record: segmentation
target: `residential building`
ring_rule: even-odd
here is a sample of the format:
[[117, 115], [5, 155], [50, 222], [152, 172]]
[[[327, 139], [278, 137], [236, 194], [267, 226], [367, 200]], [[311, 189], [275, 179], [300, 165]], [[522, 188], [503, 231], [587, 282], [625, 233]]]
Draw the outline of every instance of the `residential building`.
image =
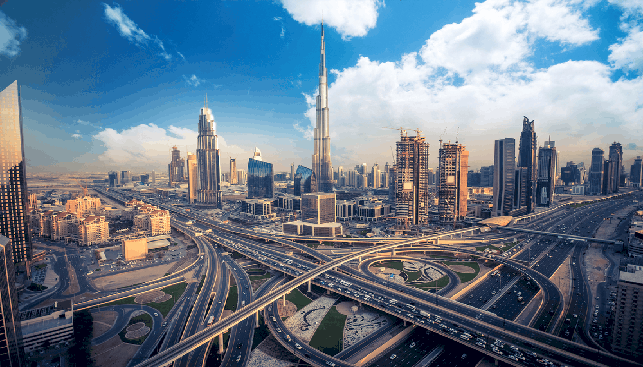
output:
[[462, 144], [458, 144], [444, 143], [440, 140], [438, 179], [438, 216], [441, 223], [454, 223], [464, 218], [467, 213], [467, 204], [468, 194], [467, 185], [468, 163], [469, 153]]
[[32, 245], [30, 235], [27, 205], [28, 192], [26, 177], [23, 138], [23, 130], [20, 93], [17, 82], [15, 81], [0, 93], [0, 214], [0, 234], [11, 240], [13, 258], [15, 262], [30, 261], [32, 257]]
[[85, 196], [83, 197], [67, 201], [65, 207], [67, 212], [74, 213], [78, 218], [83, 217], [89, 214], [93, 214], [97, 212], [101, 205], [100, 198], [94, 198], [90, 196]]
[[599, 148], [594, 148], [592, 151], [592, 157], [588, 180], [589, 180], [589, 195], [600, 195], [602, 192], [602, 187], [604, 171], [604, 151]]
[[515, 173], [516, 175], [515, 158], [515, 139], [511, 138], [506, 138], [495, 141], [494, 149], [493, 188], [493, 216], [508, 216], [514, 209]]
[[[18, 297], [15, 285], [16, 284], [13, 251], [14, 249], [10, 239], [0, 233], [0, 311], [0, 352], [0, 365], [10, 367], [19, 367], [23, 366], [24, 358], [22, 344], [22, 334], [19, 316]], [[1, 100], [2, 96], [0, 94], [0, 104], [6, 103]]]
[[221, 183], [220, 154], [218, 146], [218, 137], [216, 134], [216, 126], [212, 112], [207, 106], [207, 96], [206, 94], [205, 105], [200, 111], [199, 120], [197, 148], [197, 164], [199, 177], [197, 193], [197, 202], [205, 204], [214, 204], [217, 208], [221, 208]]
[[534, 121], [530, 122], [528, 118], [524, 116], [523, 123], [523, 130], [521, 133], [518, 158], [518, 167], [526, 168], [524, 175], [521, 173], [522, 182], [521, 186], [525, 187], [520, 191], [521, 195], [520, 201], [522, 207], [526, 207], [526, 212], [529, 213], [533, 212], [536, 200], [535, 196], [537, 172], [537, 158], [536, 154], [537, 146], [537, 137], [536, 137]]
[[411, 224], [416, 225], [428, 222], [429, 198], [428, 169], [429, 151], [429, 145], [419, 133], [417, 136], [408, 136], [406, 130], [401, 130], [400, 140], [396, 144], [397, 155], [396, 184], [396, 198], [395, 203], [396, 215], [404, 226]]
[[94, 244], [99, 244], [107, 242], [109, 235], [108, 221], [107, 223], [104, 216], [97, 216], [91, 215], [84, 218], [80, 218], [78, 229], [78, 244], [82, 246], [90, 246]]
[[169, 211], [159, 209], [153, 206], [145, 206], [138, 209], [139, 214], [134, 216], [134, 225], [138, 230], [146, 232], [148, 236], [154, 236], [171, 233], [170, 218]]
[[187, 163], [188, 189], [188, 202], [192, 204], [197, 201], [198, 175], [198, 171], [197, 156], [188, 151], [187, 156]]
[[612, 333], [612, 351], [630, 356], [631, 358], [640, 360], [643, 355], [643, 339], [642, 335], [643, 327], [643, 267], [635, 265], [627, 265], [626, 271], [620, 271], [619, 280], [617, 284], [617, 298], [615, 308], [615, 318]]
[[319, 182], [319, 190], [325, 192], [332, 192], [334, 184], [331, 157], [331, 150], [329, 120], [327, 71], [325, 53], [324, 30], [322, 22], [321, 31], [321, 46], [319, 72], [319, 94], [316, 98], [316, 126], [314, 129], [314, 152], [312, 156], [312, 170]]

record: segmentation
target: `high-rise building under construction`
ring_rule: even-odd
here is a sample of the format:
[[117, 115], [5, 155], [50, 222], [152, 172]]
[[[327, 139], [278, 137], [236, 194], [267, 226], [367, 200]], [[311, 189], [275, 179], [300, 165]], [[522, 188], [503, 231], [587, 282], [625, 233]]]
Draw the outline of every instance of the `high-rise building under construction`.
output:
[[437, 182], [438, 200], [438, 214], [440, 222], [445, 223], [453, 223], [465, 217], [467, 212], [467, 202], [468, 192], [467, 188], [468, 158], [469, 154], [464, 145], [458, 144], [444, 143], [440, 140], [438, 178]]
[[401, 130], [401, 135], [400, 140], [396, 144], [397, 153], [395, 191], [396, 216], [407, 224], [412, 224], [416, 225], [428, 222], [429, 198], [428, 171], [429, 149], [429, 145], [421, 135], [419, 129], [416, 136], [408, 136], [406, 130]]

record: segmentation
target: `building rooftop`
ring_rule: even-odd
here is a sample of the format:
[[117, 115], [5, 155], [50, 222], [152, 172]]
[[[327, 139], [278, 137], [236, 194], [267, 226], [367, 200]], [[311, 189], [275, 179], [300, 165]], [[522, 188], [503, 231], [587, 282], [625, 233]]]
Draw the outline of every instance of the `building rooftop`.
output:
[[632, 265], [628, 265], [626, 271], [621, 271], [620, 274], [619, 281], [638, 284], [643, 286], [643, 266]]

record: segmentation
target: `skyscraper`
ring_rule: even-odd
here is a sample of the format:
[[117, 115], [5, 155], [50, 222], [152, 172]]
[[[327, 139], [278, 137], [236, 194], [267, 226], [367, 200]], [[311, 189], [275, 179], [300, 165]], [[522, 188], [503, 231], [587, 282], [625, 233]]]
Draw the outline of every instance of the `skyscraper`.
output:
[[187, 152], [187, 164], [188, 186], [188, 202], [192, 204], [196, 202], [197, 198], [198, 176], [198, 168], [197, 159], [196, 155], [192, 154], [191, 152]]
[[437, 191], [438, 191], [438, 214], [439, 220], [443, 223], [453, 223], [465, 217], [467, 213], [467, 205], [468, 191], [467, 187], [468, 161], [469, 152], [466, 150], [464, 145], [459, 144], [443, 143], [440, 140], [439, 159], [439, 175]]
[[123, 184], [131, 183], [131, 171], [122, 171], [121, 174], [121, 184], [125, 185]]
[[16, 81], [0, 93], [0, 233], [11, 240], [13, 248], [13, 258], [15, 262], [30, 261], [32, 257], [32, 247], [28, 222], [27, 202], [28, 196], [26, 178], [24, 149], [20, 92]]
[[199, 118], [199, 132], [197, 144], [197, 164], [199, 179], [197, 193], [197, 202], [207, 204], [213, 204], [220, 208], [221, 206], [221, 193], [220, 189], [221, 181], [220, 159], [218, 145], [218, 138], [216, 134], [216, 126], [212, 112], [207, 106], [207, 94], [206, 96], [204, 108], [201, 108]]
[[10, 239], [0, 234], [0, 341], [0, 365], [4, 367], [21, 367], [23, 356], [21, 342], [22, 336], [20, 323], [17, 292], [15, 288], [15, 276], [14, 261], [17, 261], [12, 255], [13, 246]]
[[429, 144], [426, 142], [424, 137], [420, 136], [419, 131], [417, 136], [408, 136], [406, 131], [402, 129], [400, 139], [396, 144], [397, 153], [396, 186], [396, 216], [404, 218], [406, 224], [418, 224], [428, 222], [429, 199], [428, 176]]
[[599, 148], [594, 148], [592, 151], [592, 158], [589, 175], [589, 194], [594, 195], [599, 195], [602, 193], [602, 189], [604, 165], [604, 151]]
[[641, 157], [639, 156], [638, 155], [631, 167], [630, 172], [630, 181], [633, 187], [642, 187], [643, 181], [643, 167], [642, 163], [643, 161]]
[[112, 171], [108, 173], [109, 181], [109, 187], [115, 187], [118, 185], [119, 181], [119, 177], [117, 172]]
[[152, 182], [152, 184], [156, 184], [156, 173], [153, 169], [151, 176]]
[[294, 163], [291, 163], [290, 178], [290, 180], [294, 181], [295, 173]]
[[313, 171], [306, 167], [299, 165], [295, 174], [294, 183], [294, 195], [300, 196], [306, 193], [318, 192], [317, 186], [317, 182], [316, 177]]
[[314, 152], [312, 158], [312, 169], [319, 182], [319, 190], [325, 192], [331, 192], [334, 186], [332, 163], [331, 165], [329, 122], [328, 93], [327, 78], [327, 72], [325, 56], [325, 48], [323, 22], [321, 30], [321, 50], [319, 72], [319, 94], [316, 98], [316, 126], [314, 130]]
[[514, 208], [515, 174], [516, 173], [515, 164], [515, 139], [511, 138], [506, 138], [495, 141], [494, 150], [493, 183], [493, 214], [496, 216], [506, 216], [510, 214]]
[[523, 182], [525, 183], [524, 192], [524, 198], [521, 196], [520, 202], [526, 204], [526, 212], [529, 213], [533, 211], [535, 206], [535, 192], [537, 173], [537, 155], [536, 157], [537, 139], [533, 120], [530, 122], [528, 118], [524, 116], [523, 123], [523, 130], [521, 133], [518, 160], [518, 167], [522, 167], [526, 168], [526, 177], [522, 178]]
[[372, 187], [376, 189], [380, 187], [381, 183], [381, 177], [379, 167], [377, 163], [375, 163], [372, 168], [372, 170], [371, 174], [373, 178], [372, 181]]
[[169, 186], [172, 187], [174, 183], [183, 182], [185, 181], [184, 176], [184, 171], [185, 163], [184, 159], [180, 155], [180, 150], [178, 150], [176, 146], [172, 146], [171, 161], [168, 165], [169, 178], [168, 181]]
[[610, 170], [610, 174], [609, 179], [611, 182], [611, 193], [618, 193], [621, 182], [622, 166], [623, 162], [622, 155], [622, 147], [620, 143], [614, 142], [610, 147], [609, 152]]
[[556, 148], [546, 144], [544, 147], [540, 147], [538, 157], [538, 172], [536, 196], [536, 205], [542, 207], [547, 207], [551, 205], [553, 199], [555, 182], [556, 168]]
[[[247, 199], [259, 198], [273, 198], [274, 192], [274, 179], [273, 164], [262, 161], [261, 156], [255, 153], [254, 157], [249, 158], [248, 167], [248, 178], [247, 182], [248, 190]], [[255, 147], [256, 152], [260, 151]]]
[[230, 174], [229, 183], [233, 185], [239, 184], [238, 183], [237, 175], [236, 170], [237, 172], [236, 163], [236, 159], [232, 158], [230, 160]]

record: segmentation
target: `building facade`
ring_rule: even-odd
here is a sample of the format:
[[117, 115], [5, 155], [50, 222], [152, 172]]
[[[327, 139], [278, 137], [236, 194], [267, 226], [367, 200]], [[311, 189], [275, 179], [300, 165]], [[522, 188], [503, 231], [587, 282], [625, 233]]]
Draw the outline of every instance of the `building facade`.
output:
[[56, 302], [52, 305], [33, 310], [26, 311], [20, 313], [20, 322], [23, 335], [23, 341], [22, 345], [25, 353], [31, 353], [47, 349], [52, 346], [59, 345], [66, 342], [68, 343], [73, 340], [73, 304], [71, 300]]
[[422, 136], [408, 136], [405, 130], [402, 129], [400, 139], [396, 144], [397, 157], [396, 180], [396, 198], [395, 202], [396, 216], [408, 224], [416, 225], [428, 222], [429, 198], [428, 169], [429, 151], [429, 145]]
[[134, 215], [134, 225], [138, 230], [146, 232], [148, 236], [154, 236], [171, 233], [170, 218], [169, 211], [159, 209], [155, 207], [150, 208], [147, 206], [140, 209], [138, 215]]
[[197, 202], [207, 204], [213, 204], [220, 208], [221, 206], [221, 184], [220, 155], [218, 147], [218, 138], [216, 134], [216, 127], [213, 115], [211, 111], [207, 106], [207, 95], [205, 105], [200, 111], [198, 128], [199, 132], [197, 144], [197, 163], [199, 178], [199, 184], [197, 192]]
[[458, 144], [444, 143], [440, 140], [438, 179], [438, 216], [441, 223], [454, 223], [462, 219], [466, 216], [467, 210], [468, 188], [467, 190], [468, 160], [469, 154], [464, 145]]
[[556, 176], [556, 148], [548, 145], [539, 148], [538, 159], [538, 172], [536, 196], [536, 205], [539, 207], [549, 207], [552, 203], [554, 195], [554, 191]]
[[302, 195], [301, 204], [301, 212], [302, 221], [304, 222], [316, 224], [333, 223], [336, 221], [335, 215], [336, 207], [336, 195], [333, 193], [324, 193], [318, 192], [316, 193], [308, 193]]
[[592, 158], [588, 177], [589, 183], [589, 188], [588, 193], [591, 195], [600, 195], [602, 192], [604, 169], [604, 151], [599, 148], [594, 148], [592, 151]]
[[15, 287], [15, 273], [13, 253], [13, 247], [10, 239], [0, 233], [0, 311], [0, 352], [0, 365], [10, 367], [21, 367], [24, 361], [22, 348], [21, 344], [22, 340], [22, 333], [19, 319], [18, 296]]
[[13, 248], [12, 254], [15, 262], [29, 261], [32, 257], [32, 247], [30, 235], [27, 205], [28, 194], [26, 178], [23, 138], [23, 129], [20, 92], [16, 81], [0, 92], [0, 233], [11, 240]]
[[88, 196], [84, 196], [84, 197], [71, 200], [68, 200], [65, 205], [66, 212], [75, 213], [78, 218], [83, 217], [90, 213], [94, 213], [101, 207], [101, 202], [99, 198], [95, 198]]
[[172, 188], [175, 183], [183, 182], [185, 181], [184, 176], [185, 163], [184, 159], [180, 155], [180, 150], [174, 145], [171, 152], [171, 161], [168, 165], [168, 186]]
[[324, 30], [322, 22], [321, 33], [321, 44], [319, 74], [319, 94], [316, 98], [316, 126], [314, 129], [314, 152], [312, 158], [312, 169], [319, 183], [319, 190], [325, 192], [331, 192], [334, 185], [332, 164], [331, 161], [329, 119], [328, 96], [327, 73], [325, 53]]
[[518, 161], [518, 167], [527, 168], [523, 178], [521, 186], [525, 187], [521, 191], [521, 209], [524, 205], [527, 213], [533, 212], [536, 200], [535, 196], [537, 173], [537, 158], [536, 154], [537, 146], [537, 137], [536, 137], [534, 121], [529, 121], [528, 117], [524, 117], [523, 122], [523, 128], [520, 139]]
[[612, 345], [612, 351], [630, 356], [636, 359], [643, 358], [643, 267], [634, 265], [628, 265], [626, 271], [621, 271], [620, 274], [617, 289], [617, 299], [615, 307], [615, 318], [612, 333], [613, 338]]
[[247, 183], [248, 191], [247, 198], [251, 199], [266, 198], [273, 198], [274, 192], [274, 179], [273, 164], [252, 158], [250, 158], [248, 162], [248, 176]]
[[515, 139], [511, 138], [506, 138], [495, 141], [494, 149], [493, 188], [493, 216], [508, 216], [513, 211], [514, 207], [515, 176], [516, 172], [515, 161]]
[[134, 260], [145, 259], [147, 255], [148, 251], [148, 242], [147, 237], [142, 237], [140, 238], [126, 238], [122, 239], [122, 250], [123, 256], [125, 261], [130, 261]]
[[197, 198], [198, 177], [197, 156], [188, 151], [187, 156], [187, 163], [188, 189], [188, 202], [192, 204], [196, 202]]

